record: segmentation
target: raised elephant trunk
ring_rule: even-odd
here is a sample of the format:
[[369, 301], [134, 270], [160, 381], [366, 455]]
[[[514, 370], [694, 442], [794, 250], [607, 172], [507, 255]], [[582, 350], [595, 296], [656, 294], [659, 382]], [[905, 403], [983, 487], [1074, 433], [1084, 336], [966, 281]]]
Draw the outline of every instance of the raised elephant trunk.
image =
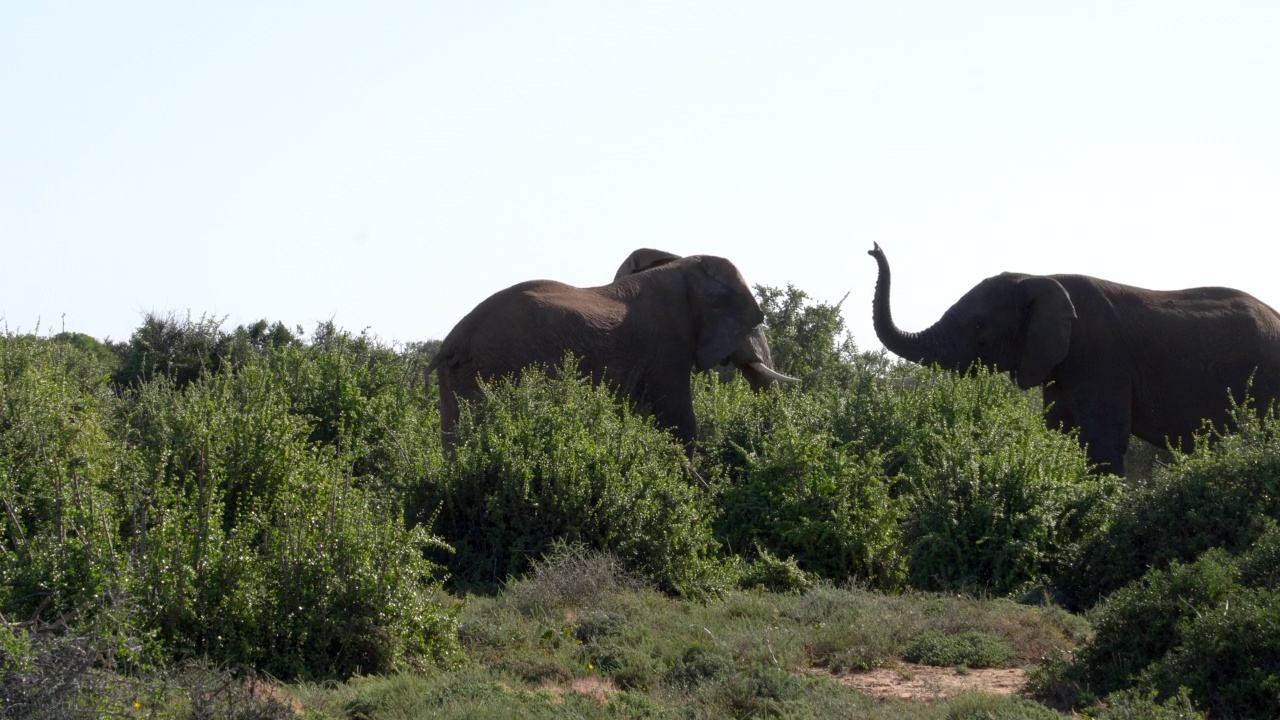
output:
[[927, 365], [935, 363], [945, 364], [944, 351], [933, 327], [922, 332], [906, 332], [897, 327], [892, 318], [889, 295], [890, 295], [891, 274], [887, 259], [877, 243], [872, 251], [868, 252], [878, 263], [878, 273], [873, 304], [873, 324], [878, 339], [888, 350], [905, 359]]

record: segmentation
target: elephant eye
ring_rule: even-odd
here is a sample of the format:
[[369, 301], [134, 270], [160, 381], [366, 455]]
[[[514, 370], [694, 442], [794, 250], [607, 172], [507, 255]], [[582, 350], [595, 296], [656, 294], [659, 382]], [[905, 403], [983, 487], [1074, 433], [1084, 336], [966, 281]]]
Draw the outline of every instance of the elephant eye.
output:
[[984, 324], [979, 320], [975, 320], [973, 324], [975, 331], [980, 331], [984, 329]]

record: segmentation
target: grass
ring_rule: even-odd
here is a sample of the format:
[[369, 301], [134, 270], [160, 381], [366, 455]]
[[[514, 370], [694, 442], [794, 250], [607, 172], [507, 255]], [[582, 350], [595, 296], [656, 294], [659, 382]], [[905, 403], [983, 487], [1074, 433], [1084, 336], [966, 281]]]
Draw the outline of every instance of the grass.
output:
[[[469, 660], [465, 668], [453, 672], [357, 678], [338, 686], [292, 685], [285, 690], [313, 718], [584, 717], [883, 717], [1056, 717], [1052, 710], [1028, 701], [994, 696], [967, 696], [932, 704], [874, 700], [838, 682], [838, 673], [854, 669], [898, 665], [922, 640], [953, 638], [986, 654], [961, 656], [955, 664], [1029, 666], [1047, 654], [1068, 652], [1082, 642], [1089, 628], [1081, 618], [1051, 607], [928, 594], [891, 595], [857, 588], [821, 584], [804, 593], [737, 590], [708, 603], [678, 599], [643, 586], [619, 571], [616, 558], [574, 551], [538, 566], [528, 579], [511, 584], [494, 597], [469, 596], [459, 617], [461, 642]], [[600, 579], [603, 591], [581, 593], [583, 577]]]
[[[90, 638], [46, 643], [61, 655], [3, 673], [7, 716], [53, 718], [102, 717], [354, 720], [410, 720], [416, 718], [708, 718], [731, 717], [829, 718], [1019, 718], [1058, 717], [1045, 706], [1024, 699], [972, 694], [932, 703], [874, 699], [838, 681], [841, 673], [862, 668], [896, 667], [923, 643], [976, 647], [1005, 666], [1034, 666], [1044, 656], [1071, 652], [1090, 630], [1081, 618], [1053, 607], [923, 593], [893, 594], [820, 583], [805, 592], [735, 591], [706, 602], [671, 597], [627, 574], [613, 556], [569, 547], [495, 595], [460, 597], [459, 636], [465, 660], [456, 668], [353, 677], [343, 683], [281, 683], [237, 669], [194, 664], [148, 674], [116, 675]], [[985, 665], [971, 651], [952, 663], [975, 668]], [[85, 661], [64, 663], [68, 652]]]

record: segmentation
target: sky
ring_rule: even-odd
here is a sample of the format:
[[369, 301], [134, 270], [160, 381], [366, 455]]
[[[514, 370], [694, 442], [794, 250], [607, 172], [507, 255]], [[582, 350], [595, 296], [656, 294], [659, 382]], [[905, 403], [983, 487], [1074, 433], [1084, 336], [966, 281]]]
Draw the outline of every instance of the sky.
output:
[[752, 284], [802, 289], [814, 302], [838, 303], [858, 348], [879, 350], [869, 317], [876, 270], [866, 251], [879, 242], [892, 264], [894, 319], [907, 331], [925, 328], [977, 281], [1000, 272], [1081, 273], [1159, 290], [1212, 284], [1240, 288], [1280, 309], [1280, 2], [749, 2], [290, 2], [7, 2], [0, 9], [0, 332], [77, 333], [125, 341], [148, 313], [221, 319], [227, 329], [263, 318], [312, 331], [322, 321], [398, 344], [443, 337], [478, 301], [519, 281], [544, 277], [582, 286], [605, 284], [632, 249], [727, 256]]

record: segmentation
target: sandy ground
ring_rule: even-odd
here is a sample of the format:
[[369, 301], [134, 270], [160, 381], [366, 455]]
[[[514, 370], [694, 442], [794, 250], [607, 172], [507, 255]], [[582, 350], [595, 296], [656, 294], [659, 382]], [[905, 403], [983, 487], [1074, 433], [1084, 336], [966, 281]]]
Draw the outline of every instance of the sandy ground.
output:
[[[1021, 669], [976, 669], [968, 670], [903, 663], [894, 667], [833, 676], [843, 683], [873, 697], [925, 701], [944, 699], [967, 692], [978, 692], [1007, 695], [1017, 694], [1025, 686], [1025, 672]], [[549, 685], [544, 688], [557, 692], [574, 692], [591, 695], [602, 701], [617, 690], [609, 679], [578, 678], [568, 687]]]
[[1025, 675], [1022, 669], [980, 669], [958, 670], [954, 668], [919, 665], [904, 663], [895, 667], [845, 674], [836, 676], [841, 682], [871, 696], [921, 700], [933, 700], [945, 698], [972, 691], [1009, 695], [1018, 693], [1025, 684]]

